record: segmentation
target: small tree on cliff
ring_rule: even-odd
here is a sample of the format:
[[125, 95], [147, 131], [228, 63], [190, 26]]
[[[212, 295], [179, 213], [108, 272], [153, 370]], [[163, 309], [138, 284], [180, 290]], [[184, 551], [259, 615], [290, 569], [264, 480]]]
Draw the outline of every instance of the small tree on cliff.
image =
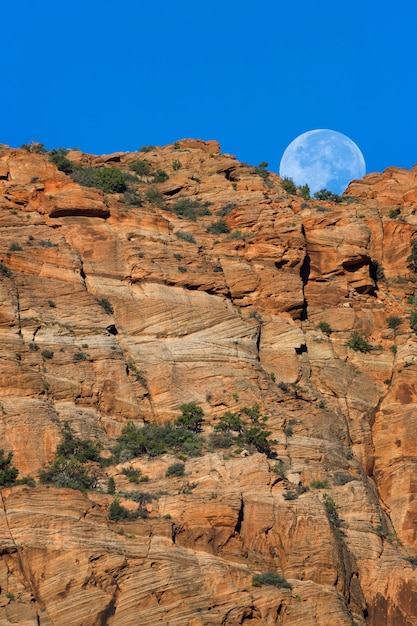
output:
[[15, 467], [11, 465], [11, 461], [13, 456], [13, 452], [9, 452], [5, 457], [4, 449], [0, 449], [0, 486], [9, 486], [15, 483], [18, 475], [18, 471]]

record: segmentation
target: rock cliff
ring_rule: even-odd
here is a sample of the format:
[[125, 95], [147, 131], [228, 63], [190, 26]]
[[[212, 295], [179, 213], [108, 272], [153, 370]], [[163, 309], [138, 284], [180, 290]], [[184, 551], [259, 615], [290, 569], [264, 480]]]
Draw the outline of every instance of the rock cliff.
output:
[[[288, 194], [278, 176], [222, 153], [216, 141], [183, 140], [169, 146], [98, 156], [72, 151], [54, 154], [0, 147], [0, 442], [23, 480], [3, 482], [0, 512], [0, 624], [25, 626], [234, 625], [242, 624], [411, 626], [417, 624], [417, 482], [416, 478], [417, 382], [417, 243], [417, 170], [390, 169], [352, 182], [339, 202], [312, 200]], [[204, 414], [198, 439], [205, 442], [199, 454], [190, 451], [111, 456], [127, 425], [174, 424], [186, 403], [201, 407]], [[79, 440], [100, 442], [100, 461], [87, 461], [93, 488], [78, 491], [40, 478], [53, 461], [67, 424]], [[266, 427], [271, 449], [255, 445], [214, 445], [224, 414], [253, 416], [255, 428]], [[135, 511], [140, 501], [140, 517], [109, 515], [115, 501], [126, 511]], [[261, 575], [273, 573], [282, 583], [266, 584]]]

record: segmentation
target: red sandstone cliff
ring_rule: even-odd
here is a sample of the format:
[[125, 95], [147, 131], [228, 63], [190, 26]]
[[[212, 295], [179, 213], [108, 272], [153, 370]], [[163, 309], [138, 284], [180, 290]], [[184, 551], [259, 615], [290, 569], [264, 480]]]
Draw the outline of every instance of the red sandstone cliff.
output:
[[[308, 200], [285, 193], [279, 178], [243, 164], [220, 152], [218, 143], [186, 140], [146, 152], [95, 157], [71, 150], [66, 156], [74, 163], [93, 168], [114, 167], [133, 175], [129, 165], [139, 160], [170, 175], [166, 181], [154, 183], [151, 175], [130, 178], [131, 196], [80, 186], [42, 154], [4, 147], [0, 150], [0, 396], [0, 442], [23, 477], [34, 477], [38, 486], [19, 485], [3, 488], [0, 511], [0, 624], [62, 626], [187, 624], [191, 626], [248, 624], [409, 626], [417, 624], [417, 583], [413, 564], [417, 556], [416, 405], [417, 337], [408, 320], [417, 306], [415, 278], [408, 259], [417, 229], [417, 172], [393, 168], [351, 183], [341, 204]], [[124, 464], [95, 466], [96, 482], [86, 493], [38, 483], [39, 473], [53, 458], [67, 421], [80, 437], [101, 441], [106, 456], [127, 423], [160, 423], [177, 418], [181, 404], [193, 402], [204, 409], [203, 436], [207, 436], [224, 413], [257, 404], [268, 418], [275, 458], [253, 451], [247, 456], [233, 448], [184, 457], [185, 476], [166, 477], [166, 469], [178, 459], [171, 455], [137, 457]], [[136, 489], [149, 494], [146, 520], [111, 522], [107, 515], [114, 496], [107, 493], [108, 477], [115, 479], [116, 494], [128, 508], [135, 506], [122, 493]], [[286, 578], [292, 588], [252, 585], [252, 577], [270, 570]], [[185, 197], [207, 209], [194, 220], [179, 216], [174, 204]], [[128, 464], [150, 479], [133, 487], [122, 471]], [[374, 348], [363, 353], [346, 346], [355, 331]], [[336, 504], [339, 527], [333, 523], [326, 508], [326, 497]], [[388, 321], [394, 317], [402, 321], [393, 329]], [[225, 219], [227, 229], [212, 226]], [[146, 193], [155, 188], [162, 196]]]

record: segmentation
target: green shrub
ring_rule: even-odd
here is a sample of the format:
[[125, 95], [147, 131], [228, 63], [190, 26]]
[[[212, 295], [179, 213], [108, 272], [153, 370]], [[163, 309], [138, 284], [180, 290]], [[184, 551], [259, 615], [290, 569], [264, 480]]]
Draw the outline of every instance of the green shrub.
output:
[[304, 200], [308, 200], [311, 199], [310, 190], [308, 183], [303, 185], [298, 187], [301, 196]]
[[[159, 425], [154, 423], [139, 427], [130, 422], [124, 427], [115, 447], [112, 452], [117, 459], [126, 458], [126, 452], [131, 458], [143, 455], [156, 456], [169, 452], [180, 452], [189, 456], [199, 455], [204, 441], [198, 438], [197, 434], [202, 420], [202, 414], [192, 408], [189, 411], [185, 410], [173, 424], [169, 422]], [[193, 404], [181, 406], [184, 407], [193, 407], [201, 409]]]
[[177, 159], [173, 159], [172, 164], [172, 166], [174, 171], [178, 171], [182, 166], [181, 161]]
[[288, 501], [297, 499], [299, 495], [297, 492], [293, 491], [286, 491], [283, 496], [285, 500], [289, 500]]
[[73, 356], [73, 361], [77, 362], [78, 361], [82, 361], [87, 360], [87, 356], [84, 352], [80, 351], [78, 352], [76, 352]]
[[47, 468], [40, 470], [40, 483], [52, 483], [61, 488], [69, 488], [84, 491], [89, 488], [94, 484], [94, 480], [85, 466], [75, 458], [67, 458], [58, 455]]
[[145, 194], [145, 200], [161, 208], [164, 204], [164, 198], [163, 194], [157, 189], [152, 187], [146, 191]]
[[229, 411], [224, 414], [214, 428], [214, 433], [220, 433], [232, 435], [232, 445], [237, 445], [241, 447], [247, 446], [252, 447], [258, 451], [269, 456], [273, 454], [271, 446], [277, 442], [269, 439], [271, 432], [264, 429], [263, 426], [268, 417], [260, 415], [260, 410], [258, 404], [250, 408], [246, 407], [241, 408], [239, 412], [233, 413]]
[[59, 149], [54, 149], [49, 152], [49, 160], [54, 163], [59, 170], [65, 173], [69, 174], [73, 172], [76, 167], [74, 163], [66, 157], [68, 150], [61, 148], [57, 148]]
[[402, 321], [402, 319], [398, 316], [389, 316], [387, 319], [387, 324], [388, 328], [395, 330], [401, 325]]
[[109, 477], [107, 484], [107, 493], [111, 495], [114, 495], [116, 491], [116, 486], [114, 477]]
[[324, 333], [329, 336], [333, 331], [333, 330], [330, 325], [330, 324], [324, 321], [320, 321], [317, 325], [318, 330], [319, 329]]
[[399, 208], [395, 209], [390, 209], [388, 215], [390, 219], [395, 219], [399, 216], [401, 211], [400, 210]]
[[291, 178], [287, 177], [283, 177], [281, 183], [283, 188], [288, 194], [295, 195], [297, 194], [297, 188], [294, 182]]
[[156, 147], [152, 145], [143, 145], [139, 150], [139, 152], [142, 152], [147, 153], [155, 151]]
[[314, 480], [310, 483], [310, 487], [314, 489], [329, 489], [331, 486], [329, 480], [325, 479], [326, 480]]
[[125, 506], [121, 505], [119, 499], [114, 499], [112, 503], [110, 504], [108, 516], [110, 520], [115, 521], [133, 521], [139, 518], [143, 518], [148, 517], [148, 512], [140, 507], [135, 511], [129, 511]]
[[89, 461], [99, 461], [102, 447], [99, 442], [77, 437], [67, 421], [62, 428], [62, 440], [57, 447], [54, 460], [45, 468], [40, 471], [40, 483], [52, 483], [59, 487], [65, 487], [83, 491], [92, 487], [95, 481], [89, 470], [84, 464]]
[[172, 476], [184, 476], [185, 472], [185, 466], [184, 464], [180, 462], [175, 462], [177, 463], [172, 464], [167, 468], [166, 475], [167, 477]]
[[343, 197], [328, 190], [324, 188], [323, 188], [316, 192], [314, 194], [314, 198], [318, 200], [329, 201], [339, 203], [343, 201]]
[[334, 499], [326, 494], [324, 497], [323, 501], [329, 521], [333, 527], [338, 528], [342, 527], [343, 521], [339, 518], [338, 513], [339, 506], [335, 503]]
[[106, 314], [110, 315], [114, 313], [113, 307], [112, 306], [107, 298], [103, 297], [98, 299], [98, 303], [103, 309], [106, 313]]
[[4, 450], [0, 448], [0, 486], [9, 486], [16, 482], [18, 474], [18, 471], [11, 463], [13, 455], [13, 452], [9, 452], [5, 456]]
[[77, 436], [68, 422], [65, 422], [62, 431], [62, 441], [57, 445], [56, 454], [65, 458], [73, 458], [82, 463], [89, 461], [99, 461], [102, 448], [102, 446], [100, 442], [88, 439], [82, 439]]
[[43, 143], [33, 141], [29, 144], [23, 144], [22, 143], [21, 148], [26, 150], [27, 151], [32, 153], [43, 154], [47, 151], [46, 150]]
[[346, 346], [355, 351], [359, 351], [360, 352], [365, 353], [369, 352], [374, 349], [374, 346], [367, 341], [364, 336], [355, 331], [352, 334], [350, 340], [346, 344]]
[[75, 182], [83, 186], [97, 188], [102, 190], [106, 193], [122, 193], [127, 189], [126, 176], [119, 168], [105, 167], [96, 168], [90, 167], [78, 167], [71, 172], [71, 176]]
[[0, 263], [0, 275], [11, 278], [10, 277], [12, 276], [12, 273], [10, 269], [5, 265], [1, 262]]
[[236, 203], [229, 203], [227, 204], [216, 212], [216, 216], [217, 215], [221, 217], [226, 217], [232, 210], [238, 206]]
[[189, 233], [182, 231], [177, 231], [176, 234], [177, 237], [189, 243], [191, 243], [195, 244], [197, 242], [196, 241], [193, 235]]
[[153, 174], [153, 178], [155, 183], [160, 183], [164, 182], [169, 179], [169, 175], [163, 170], [159, 168], [158, 167]]
[[129, 168], [134, 172], [140, 176], [150, 176], [152, 171], [149, 165], [146, 161], [138, 159], [129, 165]]
[[287, 477], [286, 476], [286, 470], [284, 462], [281, 460], [276, 462], [274, 466], [271, 468], [274, 473], [283, 478]]
[[268, 585], [274, 586], [280, 588], [292, 589], [292, 585], [283, 577], [271, 571], [269, 571], [262, 574], [257, 575], [253, 577], [252, 582], [253, 586], [257, 586]]
[[182, 198], [169, 207], [169, 209], [176, 213], [179, 216], [183, 218], [188, 219], [192, 221], [196, 221], [198, 215], [197, 208], [201, 207], [201, 203], [197, 200], [192, 200], [189, 198]]
[[54, 352], [50, 350], [46, 349], [41, 352], [42, 357], [46, 359], [52, 359], [54, 355]]
[[129, 482], [139, 484], [141, 476], [141, 471], [138, 469], [134, 469], [133, 467], [129, 466], [128, 468], [124, 468], [122, 469], [122, 473], [128, 478]]
[[10, 244], [9, 249], [10, 252], [15, 251], [21, 251], [24, 249], [16, 242], [12, 242], [14, 243]]
[[207, 228], [207, 232], [211, 234], [226, 234], [230, 233], [230, 229], [227, 224], [223, 219], [216, 221]]

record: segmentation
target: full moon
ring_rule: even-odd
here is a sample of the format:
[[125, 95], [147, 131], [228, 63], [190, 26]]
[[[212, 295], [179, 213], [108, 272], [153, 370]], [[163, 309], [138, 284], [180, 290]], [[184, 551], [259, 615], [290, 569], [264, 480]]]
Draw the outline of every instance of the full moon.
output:
[[288, 145], [282, 157], [279, 170], [281, 178], [287, 177], [292, 179], [297, 186], [308, 184], [312, 194], [324, 188], [338, 194], [343, 193], [350, 181], [356, 178], [362, 178], [366, 171], [365, 160], [358, 146], [347, 136], [339, 132], [326, 129], [318, 129], [306, 132], [300, 135]]

